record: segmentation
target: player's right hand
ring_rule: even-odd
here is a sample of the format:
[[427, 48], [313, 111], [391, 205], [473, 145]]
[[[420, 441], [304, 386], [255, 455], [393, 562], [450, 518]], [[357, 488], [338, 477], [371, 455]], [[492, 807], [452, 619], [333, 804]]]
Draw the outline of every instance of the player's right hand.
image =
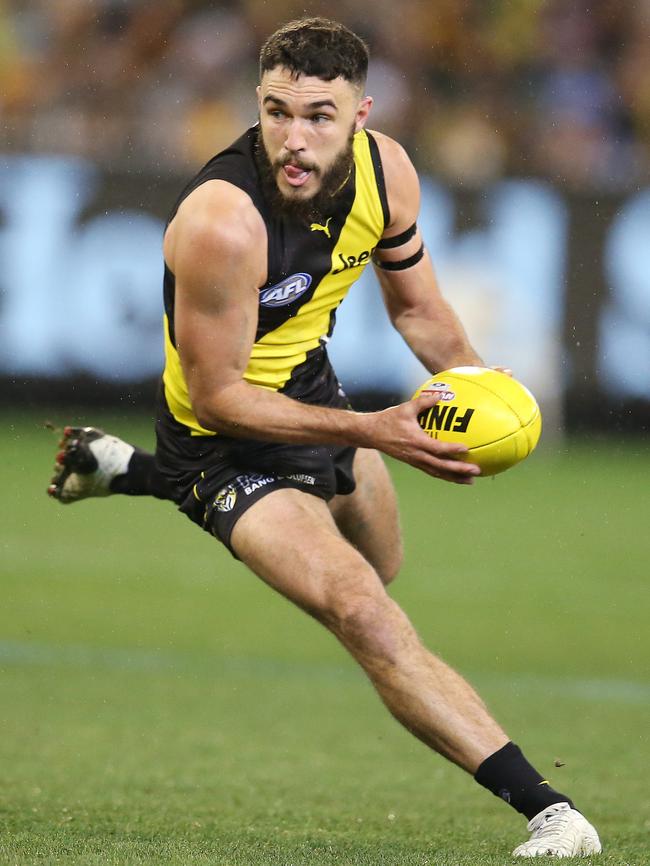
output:
[[373, 447], [434, 477], [460, 484], [472, 484], [476, 476], [480, 474], [480, 469], [475, 464], [464, 462], [461, 456], [469, 450], [462, 443], [450, 443], [431, 438], [420, 427], [418, 417], [421, 413], [430, 408], [438, 401], [439, 395], [435, 393], [427, 393], [409, 401], [381, 411], [366, 414], [371, 443], [369, 447]]

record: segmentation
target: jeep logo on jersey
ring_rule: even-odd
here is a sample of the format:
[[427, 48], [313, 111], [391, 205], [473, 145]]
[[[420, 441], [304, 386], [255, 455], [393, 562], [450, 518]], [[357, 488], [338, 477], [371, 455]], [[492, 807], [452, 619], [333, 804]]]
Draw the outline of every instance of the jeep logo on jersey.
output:
[[312, 278], [308, 273], [297, 273], [286, 278], [279, 283], [262, 291], [259, 301], [261, 305], [269, 307], [277, 307], [287, 305], [305, 293], [311, 284]]
[[376, 248], [376, 247], [371, 248], [373, 249], [361, 251], [360, 253], [351, 255], [344, 255], [339, 252], [338, 255], [341, 265], [337, 268], [332, 270], [332, 274], [338, 274], [344, 271], [352, 268], [363, 267], [369, 262]]

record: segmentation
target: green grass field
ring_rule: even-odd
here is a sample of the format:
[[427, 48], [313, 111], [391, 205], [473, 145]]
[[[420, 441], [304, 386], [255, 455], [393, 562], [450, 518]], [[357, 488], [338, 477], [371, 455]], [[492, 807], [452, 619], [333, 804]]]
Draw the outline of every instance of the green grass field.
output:
[[[524, 819], [409, 736], [390, 718], [361, 674], [328, 633], [259, 583], [211, 539], [164, 502], [117, 497], [64, 508], [44, 496], [56, 440], [33, 416], [3, 416], [0, 440], [3, 485], [0, 628], [0, 864], [217, 864], [227, 866], [348, 864], [446, 866], [514, 863], [508, 852], [526, 836]], [[427, 644], [464, 673], [482, 692], [494, 713], [542, 772], [574, 798], [600, 830], [606, 851], [586, 863], [639, 865], [650, 863], [648, 558], [650, 547], [650, 453], [639, 445], [611, 441], [541, 451], [512, 472], [465, 489], [442, 484], [400, 465], [393, 466], [402, 508], [407, 561], [392, 592], [410, 614]], [[100, 418], [109, 428], [147, 447], [153, 438], [145, 421]]]

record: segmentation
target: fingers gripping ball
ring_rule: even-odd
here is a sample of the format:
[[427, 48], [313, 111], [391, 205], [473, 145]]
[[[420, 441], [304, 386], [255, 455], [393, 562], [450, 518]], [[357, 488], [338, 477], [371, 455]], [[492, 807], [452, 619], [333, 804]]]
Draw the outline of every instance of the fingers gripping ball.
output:
[[437, 393], [441, 396], [436, 404], [419, 415], [419, 424], [427, 434], [442, 441], [463, 443], [469, 448], [468, 453], [461, 455], [461, 459], [479, 465], [482, 475], [494, 475], [502, 472], [526, 458], [536, 446], [541, 432], [541, 414], [535, 398], [521, 383], [502, 372], [483, 367], [458, 367], [437, 374], [425, 382], [414, 394], [413, 398], [429, 393]]

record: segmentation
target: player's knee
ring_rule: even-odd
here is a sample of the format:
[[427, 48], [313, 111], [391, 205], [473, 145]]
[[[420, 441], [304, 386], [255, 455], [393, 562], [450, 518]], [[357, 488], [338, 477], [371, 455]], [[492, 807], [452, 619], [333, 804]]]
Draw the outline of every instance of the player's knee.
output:
[[359, 557], [350, 570], [341, 567], [335, 580], [328, 582], [324, 591], [310, 611], [314, 616], [335, 633], [353, 629], [358, 630], [362, 629], [369, 610], [375, 608], [381, 598], [386, 596], [376, 571], [368, 562]]
[[352, 593], [346, 593], [339, 597], [329, 612], [326, 624], [346, 647], [356, 656], [382, 658], [389, 663], [399, 652], [399, 640], [396, 619], [402, 616], [396, 604], [389, 598], [378, 583], [375, 591], [356, 591]]

